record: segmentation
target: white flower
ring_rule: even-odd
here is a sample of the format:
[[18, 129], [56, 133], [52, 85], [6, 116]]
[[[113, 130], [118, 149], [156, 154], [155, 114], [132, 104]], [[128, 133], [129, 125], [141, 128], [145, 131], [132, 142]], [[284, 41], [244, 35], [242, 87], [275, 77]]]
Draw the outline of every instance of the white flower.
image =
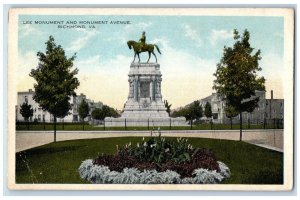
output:
[[145, 138], [143, 136], [142, 140], [144, 141]]
[[158, 127], [158, 131], [160, 131], [160, 127]]
[[167, 152], [169, 151], [169, 148], [168, 148], [164, 151]]
[[147, 144], [148, 143], [144, 142], [144, 146], [147, 146]]
[[137, 143], [137, 147], [139, 147], [139, 143]]

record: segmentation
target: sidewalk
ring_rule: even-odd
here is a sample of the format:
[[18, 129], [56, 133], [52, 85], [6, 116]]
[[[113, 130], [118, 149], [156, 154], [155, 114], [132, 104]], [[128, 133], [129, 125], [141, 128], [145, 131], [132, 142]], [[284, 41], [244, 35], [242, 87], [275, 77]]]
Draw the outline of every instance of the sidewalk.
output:
[[[283, 130], [277, 129], [271, 129], [265, 130], [243, 130], [243, 141], [270, 149], [274, 150], [283, 151]], [[135, 137], [143, 137], [150, 136], [150, 131], [84, 131], [57, 131], [57, 141], [73, 140], [82, 139], [102, 138], [115, 137], [126, 137], [130, 136]], [[239, 140], [239, 130], [170, 130], [166, 131], [161, 131], [162, 136], [169, 137], [188, 137], [209, 138], [216, 139], [235, 140]], [[54, 135], [52, 131], [16, 131], [16, 152], [22, 151], [28, 149], [46, 144], [53, 142]], [[158, 135], [157, 130], [153, 135]]]

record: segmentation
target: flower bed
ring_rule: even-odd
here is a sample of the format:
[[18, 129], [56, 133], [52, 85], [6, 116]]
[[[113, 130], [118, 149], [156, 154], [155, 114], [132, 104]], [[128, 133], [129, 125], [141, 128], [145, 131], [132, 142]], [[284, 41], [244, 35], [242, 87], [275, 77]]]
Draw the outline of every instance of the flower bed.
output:
[[152, 183], [159, 184], [182, 183], [198, 184], [205, 183], [218, 183], [230, 176], [230, 170], [225, 164], [217, 160], [214, 154], [211, 150], [202, 148], [195, 148], [185, 139], [177, 138], [177, 140], [167, 141], [159, 135], [158, 137], [152, 137], [147, 141], [143, 140], [141, 144], [137, 143], [134, 147], [130, 143], [120, 148], [117, 145], [117, 153], [114, 155], [101, 155], [96, 158], [97, 159], [84, 161], [79, 168], [80, 177], [94, 183], [110, 183], [139, 184]]
[[141, 171], [135, 168], [123, 168], [122, 172], [112, 171], [106, 166], [93, 164], [92, 158], [87, 160], [83, 161], [79, 168], [79, 173], [82, 179], [88, 180], [93, 183], [102, 184], [213, 184], [218, 183], [230, 176], [230, 171], [228, 167], [223, 163], [218, 161], [220, 171], [203, 169], [203, 168], [196, 169], [193, 174], [195, 176], [193, 177], [180, 178], [180, 175], [176, 172], [171, 170], [167, 170], [163, 172], [158, 172], [155, 170], [146, 170]]

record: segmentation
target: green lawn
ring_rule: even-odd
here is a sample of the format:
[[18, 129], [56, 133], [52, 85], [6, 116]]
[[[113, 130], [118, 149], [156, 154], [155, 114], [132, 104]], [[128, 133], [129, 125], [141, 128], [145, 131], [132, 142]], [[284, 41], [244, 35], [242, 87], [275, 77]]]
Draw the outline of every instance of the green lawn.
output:
[[[16, 154], [16, 183], [89, 183], [80, 178], [77, 170], [83, 160], [94, 158], [101, 153], [111, 154], [115, 153], [117, 144], [120, 145], [130, 142], [134, 143], [143, 141], [140, 137], [124, 137], [120, 138], [114, 138], [92, 139], [78, 140], [58, 142], [45, 145], [28, 150], [20, 152]], [[283, 184], [283, 153], [272, 151], [243, 142], [211, 139], [189, 138], [190, 143], [194, 146], [209, 148], [214, 151], [218, 159], [228, 165], [232, 173], [231, 178], [222, 183], [229, 184]]]
[[[112, 130], [134, 130], [138, 131], [143, 130], [148, 130], [148, 126], [142, 127], [113, 127], [95, 126], [86, 124], [84, 127], [84, 130], [89, 131], [93, 131], [93, 130], [97, 131]], [[212, 124], [214, 125], [206, 124], [202, 124], [198, 125], [193, 125], [192, 128], [193, 130], [230, 130], [232, 126], [225, 124]], [[74, 130], [83, 130], [83, 128], [82, 124], [74, 124], [68, 123], [64, 124], [64, 125], [61, 123], [57, 125], [57, 130], [63, 130], [67, 131]], [[54, 129], [52, 124], [47, 124], [43, 125], [42, 123], [40, 124], [32, 124], [29, 126], [29, 130], [37, 131], [46, 130], [52, 130]], [[163, 130], [190, 130], [191, 128], [190, 126], [176, 126], [170, 128], [169, 126], [164, 126], [166, 127], [160, 127]], [[263, 129], [264, 127], [262, 124], [253, 124], [249, 126], [247, 124], [243, 124], [243, 129]], [[27, 126], [25, 124], [21, 124], [16, 126], [16, 130], [28, 130]], [[266, 125], [268, 126], [265, 126], [266, 129], [275, 128], [279, 128], [279, 127], [271, 125]], [[237, 130], [240, 128], [239, 125], [234, 125], [233, 124], [232, 129]], [[149, 128], [150, 130], [153, 128], [157, 129], [159, 127], [154, 127], [150, 126]]]

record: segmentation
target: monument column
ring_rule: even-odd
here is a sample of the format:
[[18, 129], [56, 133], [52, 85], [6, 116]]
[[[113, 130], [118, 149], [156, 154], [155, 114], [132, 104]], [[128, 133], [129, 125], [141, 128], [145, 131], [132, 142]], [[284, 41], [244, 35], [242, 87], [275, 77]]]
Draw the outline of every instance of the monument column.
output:
[[153, 85], [152, 87], [153, 82], [152, 84], [152, 79], [150, 79], [150, 100], [152, 101], [153, 100], [152, 89]]
[[154, 77], [152, 80], [152, 91], [151, 92], [153, 97], [153, 101], [156, 101], [156, 80]]
[[137, 78], [136, 82], [137, 80], [137, 88], [136, 93], [137, 91], [136, 97], [136, 101], [139, 101], [140, 95], [140, 81], [138, 77]]
[[137, 96], [138, 92], [137, 85], [137, 80], [138, 79], [134, 78], [134, 101], [137, 101]]

